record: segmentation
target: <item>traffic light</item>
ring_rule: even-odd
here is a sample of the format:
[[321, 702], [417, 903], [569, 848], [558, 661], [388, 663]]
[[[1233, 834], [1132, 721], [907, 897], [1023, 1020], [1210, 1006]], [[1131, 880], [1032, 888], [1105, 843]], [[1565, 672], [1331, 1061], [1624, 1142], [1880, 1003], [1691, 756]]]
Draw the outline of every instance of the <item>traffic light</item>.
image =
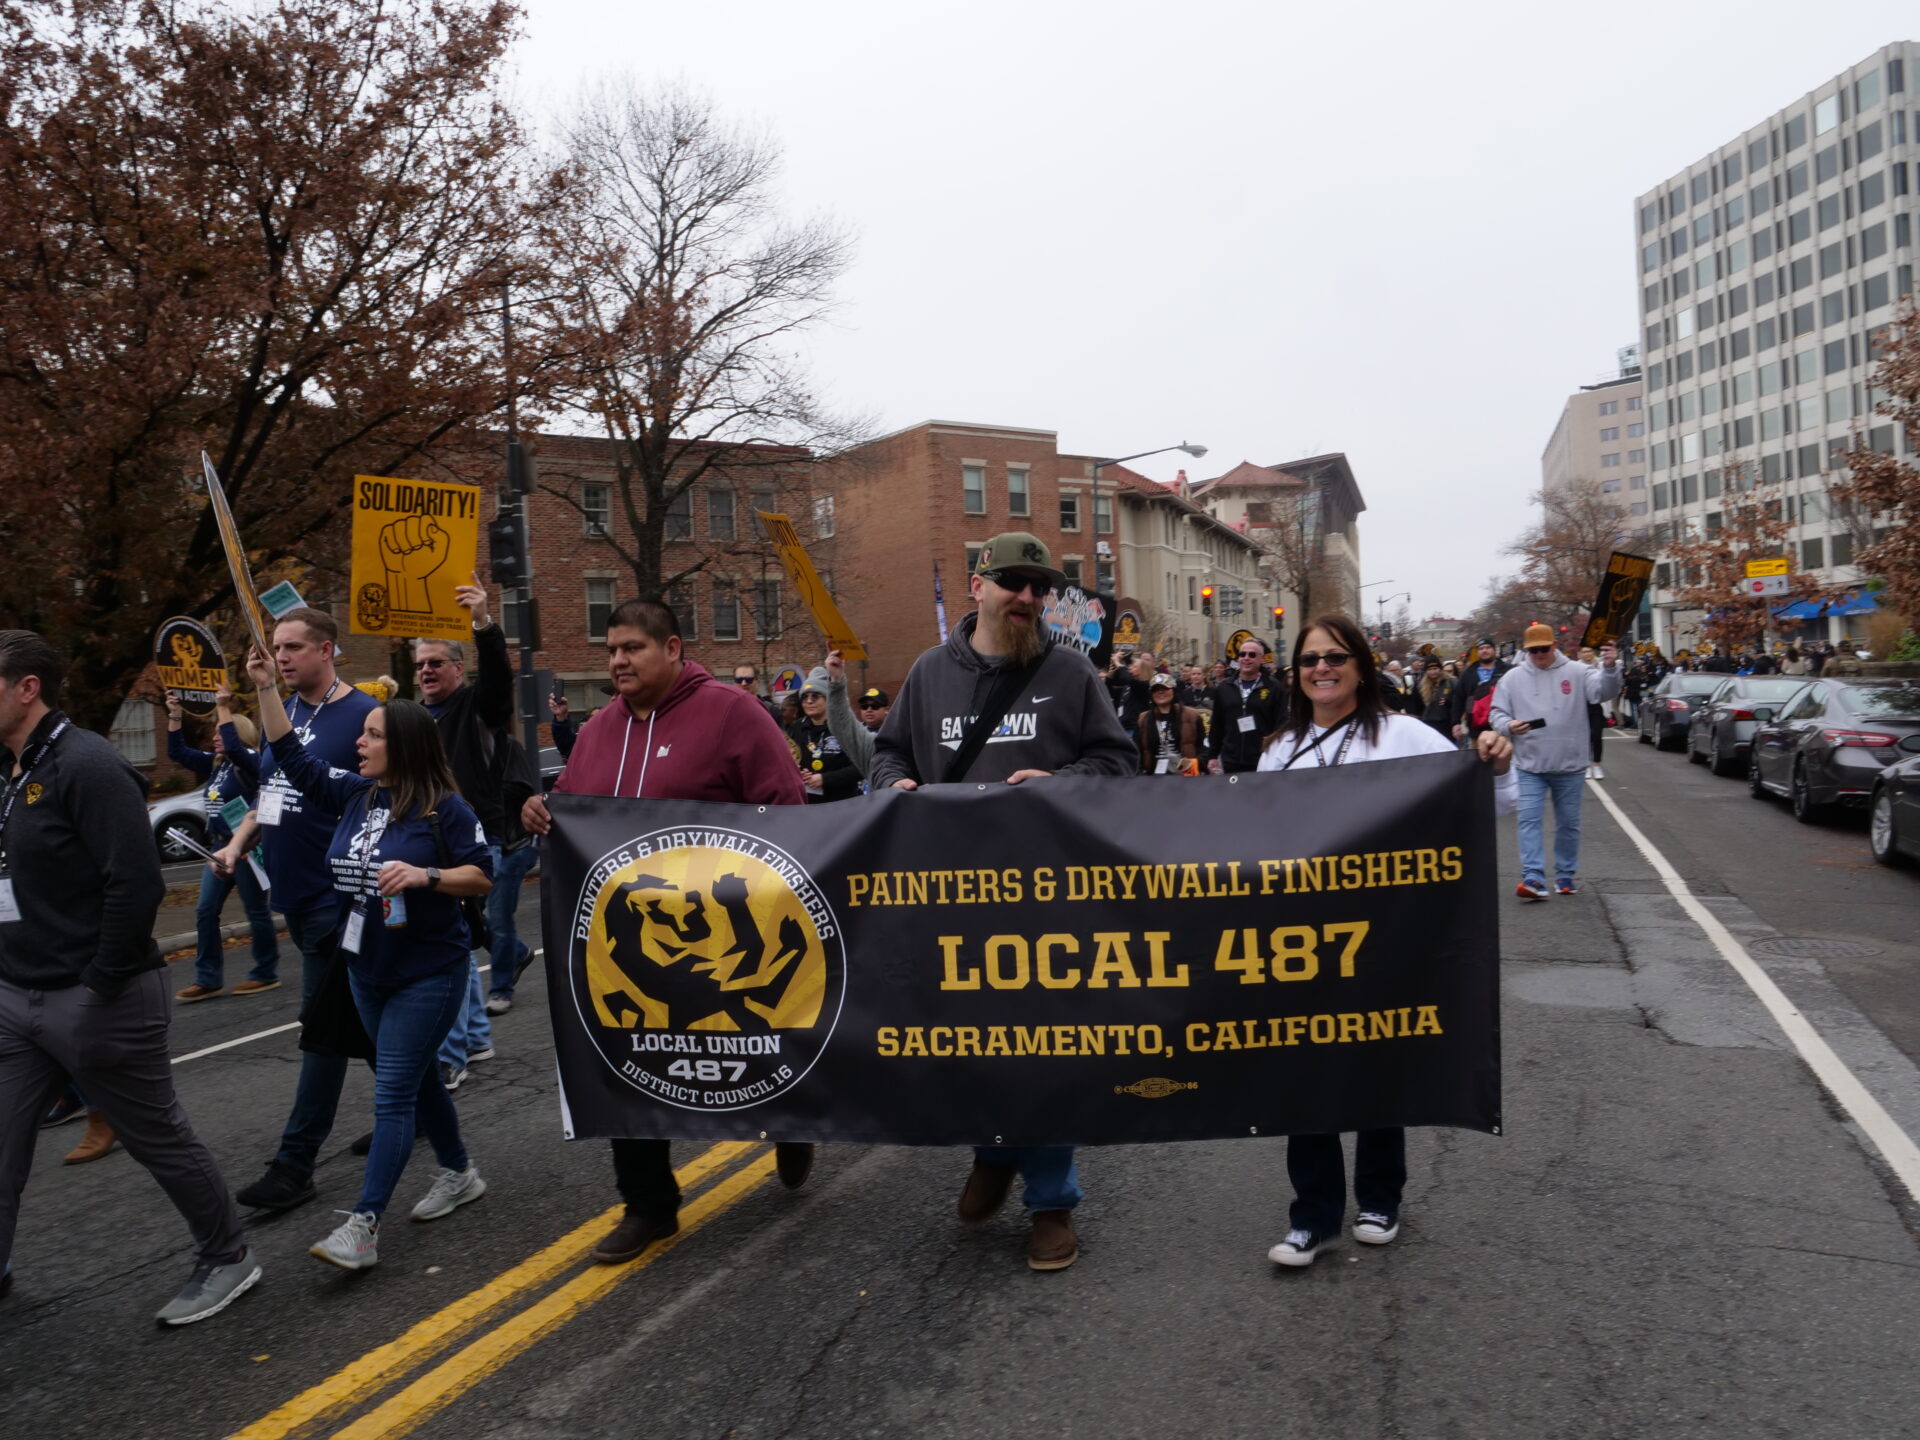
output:
[[1390, 622], [1382, 622], [1378, 639], [1390, 641], [1393, 637], [1392, 626]]
[[1284, 619], [1285, 611], [1285, 607], [1277, 605], [1272, 607], [1271, 614], [1276, 627], [1280, 626]]
[[1210, 585], [1202, 587], [1200, 591], [1202, 615], [1210, 617], [1213, 612], [1214, 587]]
[[495, 516], [488, 524], [489, 574], [494, 583], [503, 587], [516, 587], [525, 582], [525, 535], [517, 508]]

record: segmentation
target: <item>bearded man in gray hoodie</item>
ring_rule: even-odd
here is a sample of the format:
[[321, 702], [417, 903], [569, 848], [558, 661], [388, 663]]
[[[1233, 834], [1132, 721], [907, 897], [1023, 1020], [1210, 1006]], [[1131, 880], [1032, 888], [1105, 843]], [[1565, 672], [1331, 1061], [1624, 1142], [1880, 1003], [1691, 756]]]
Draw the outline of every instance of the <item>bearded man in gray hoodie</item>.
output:
[[[1052, 643], [1041, 616], [1047, 594], [1066, 583], [1044, 543], [1025, 531], [997, 535], [982, 548], [969, 585], [978, 610], [961, 621], [945, 644], [922, 653], [907, 676], [877, 738], [868, 788], [913, 790], [924, 784], [953, 781], [1028, 783], [1056, 774], [1134, 775], [1140, 766], [1135, 745], [1122, 728], [1100, 678], [1084, 654]], [[1079, 1254], [1071, 1212], [1082, 1196], [1071, 1146], [980, 1147], [958, 1204], [959, 1218], [969, 1226], [984, 1225], [1007, 1201], [1016, 1172], [1024, 1182], [1024, 1202], [1032, 1217], [1027, 1261], [1034, 1270], [1064, 1270]], [[967, 736], [1005, 680], [1015, 681], [1001, 717], [982, 744], [967, 747]], [[959, 774], [954, 761], [969, 747], [977, 757]]]
[[1518, 777], [1517, 828], [1523, 875], [1516, 892], [1521, 900], [1538, 901], [1549, 897], [1545, 877], [1544, 812], [1549, 795], [1554, 803], [1556, 891], [1563, 896], [1576, 895], [1583, 785], [1591, 758], [1586, 706], [1605, 703], [1621, 693], [1624, 678], [1614, 645], [1604, 646], [1598, 668], [1570, 659], [1556, 649], [1551, 627], [1536, 623], [1524, 633], [1526, 660], [1499, 678], [1491, 707], [1490, 728], [1513, 739]]

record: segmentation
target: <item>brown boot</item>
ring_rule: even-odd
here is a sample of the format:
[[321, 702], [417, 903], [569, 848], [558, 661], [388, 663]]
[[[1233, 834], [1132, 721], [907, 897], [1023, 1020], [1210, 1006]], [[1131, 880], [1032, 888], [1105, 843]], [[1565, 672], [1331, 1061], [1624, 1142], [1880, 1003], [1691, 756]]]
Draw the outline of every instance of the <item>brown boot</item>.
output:
[[64, 1159], [63, 1163], [70, 1165], [84, 1163], [102, 1158], [116, 1146], [116, 1136], [112, 1127], [99, 1111], [90, 1111], [85, 1132], [81, 1141]]
[[677, 1233], [679, 1228], [676, 1214], [660, 1217], [649, 1217], [629, 1213], [591, 1252], [591, 1259], [603, 1264], [622, 1264], [634, 1260], [657, 1241]]
[[1037, 1271], [1061, 1270], [1072, 1265], [1078, 1258], [1077, 1238], [1069, 1210], [1034, 1211], [1028, 1243], [1028, 1263], [1030, 1268]]
[[1008, 1197], [1017, 1169], [1014, 1165], [990, 1164], [976, 1160], [964, 1187], [958, 1203], [958, 1216], [962, 1224], [971, 1227], [983, 1226], [998, 1213]]

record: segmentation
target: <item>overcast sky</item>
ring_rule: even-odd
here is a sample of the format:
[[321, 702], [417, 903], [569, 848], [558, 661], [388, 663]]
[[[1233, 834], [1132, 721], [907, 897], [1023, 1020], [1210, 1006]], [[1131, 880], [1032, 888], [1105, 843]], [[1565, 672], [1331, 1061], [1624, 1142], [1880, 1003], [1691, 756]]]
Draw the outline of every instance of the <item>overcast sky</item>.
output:
[[1369, 599], [1410, 590], [1414, 615], [1466, 613], [1503, 562], [1499, 547], [1527, 522], [1541, 454], [1567, 392], [1615, 371], [1615, 350], [1638, 335], [1632, 198], [1890, 41], [1920, 34], [1912, 1], [1548, 4], [1058, 3], [846, 3], [527, 0], [529, 34], [518, 55], [517, 93], [533, 109], [561, 106], [584, 78], [625, 70], [644, 82], [685, 81], [785, 145], [790, 208], [840, 217], [859, 237], [836, 325], [810, 343], [822, 393], [892, 429], [933, 417], [1055, 429], [1066, 452], [1117, 455], [1191, 439], [1211, 453], [1139, 462], [1156, 479], [1344, 450], [1367, 500], [1360, 546]]

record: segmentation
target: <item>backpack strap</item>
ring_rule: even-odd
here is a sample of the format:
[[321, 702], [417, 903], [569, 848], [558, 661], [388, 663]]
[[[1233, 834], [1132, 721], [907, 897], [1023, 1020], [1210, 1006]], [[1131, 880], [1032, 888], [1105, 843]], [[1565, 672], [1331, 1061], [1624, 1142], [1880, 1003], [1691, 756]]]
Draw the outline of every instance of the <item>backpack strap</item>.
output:
[[1000, 725], [1012, 703], [1034, 676], [1049, 652], [1044, 653], [1024, 667], [1001, 671], [982, 708], [970, 722], [958, 750], [941, 778], [946, 784], [963, 780], [979, 755], [991, 733]]

